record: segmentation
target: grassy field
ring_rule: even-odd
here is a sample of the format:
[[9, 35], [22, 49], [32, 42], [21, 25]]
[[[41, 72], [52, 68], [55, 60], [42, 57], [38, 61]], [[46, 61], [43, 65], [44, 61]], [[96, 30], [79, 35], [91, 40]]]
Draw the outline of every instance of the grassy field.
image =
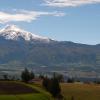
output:
[[[54, 100], [51, 95], [42, 88], [40, 84], [27, 84], [20, 82], [4, 81], [0, 81], [0, 100]], [[64, 95], [64, 100], [100, 100], [100, 85], [92, 84], [82, 84], [76, 83], [70, 84], [66, 83], [62, 83], [61, 85], [62, 91], [63, 97]], [[71, 98], [73, 97], [74, 99]]]
[[31, 84], [32, 85], [28, 84], [27, 84], [20, 82], [9, 82], [5, 81], [7, 82], [0, 82], [0, 100], [53, 100], [50, 94], [42, 89], [43, 88], [37, 87], [38, 86]]
[[[61, 83], [62, 92], [63, 96], [64, 94], [65, 100], [100, 100], [100, 85], [95, 85], [97, 84], [93, 85], [95, 84], [77, 84], [79, 83], [75, 84], [71, 84], [63, 83], [62, 85]], [[73, 96], [74, 99], [72, 99]]]

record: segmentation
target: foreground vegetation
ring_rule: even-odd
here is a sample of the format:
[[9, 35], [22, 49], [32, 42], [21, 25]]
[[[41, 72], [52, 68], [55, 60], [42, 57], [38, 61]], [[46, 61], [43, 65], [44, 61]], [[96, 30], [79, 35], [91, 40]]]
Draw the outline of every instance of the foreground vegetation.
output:
[[[10, 91], [2, 90], [1, 87], [0, 88], [0, 100], [54, 100], [50, 94], [43, 89], [42, 84], [35, 84], [37, 83], [27, 84], [22, 82], [10, 81], [0, 81], [0, 86], [1, 86], [5, 86], [7, 87], [3, 89], [6, 89]], [[74, 83], [61, 83], [62, 95], [64, 96], [64, 100], [100, 100], [100, 85], [98, 84], [90, 84]], [[20, 92], [20, 89], [18, 89], [19, 87], [22, 88]], [[12, 87], [10, 85], [11, 83]], [[22, 90], [23, 88], [24, 92]], [[12, 92], [13, 89], [13, 94]], [[16, 92], [17, 90], [17, 94]], [[2, 84], [3, 82], [3, 85]], [[28, 90], [30, 91], [27, 91]], [[28, 92], [25, 92], [26, 91]]]
[[62, 90], [62, 94], [64, 95], [65, 100], [100, 100], [100, 85], [96, 84], [89, 84], [75, 83], [62, 83], [61, 86]]
[[[22, 72], [21, 77], [22, 80], [17, 80], [15, 81], [11, 79], [9, 79], [7, 75], [4, 75], [4, 79], [0, 81], [0, 100], [100, 100], [100, 84], [97, 82], [91, 83], [87, 83], [77, 82], [70, 78], [67, 81], [67, 83], [64, 83], [63, 78], [61, 75], [57, 75], [55, 72], [52, 78], [47, 78], [49, 77], [45, 76], [40, 75], [37, 79], [34, 74], [34, 73], [29, 71], [26, 69]], [[21, 82], [22, 81], [24, 82]]]
[[[0, 81], [0, 84], [4, 85], [3, 86], [2, 91], [0, 88], [0, 100], [53, 100], [50, 94], [42, 89], [43, 88], [40, 88], [32, 84], [27, 84], [20, 82], [5, 81]], [[19, 88], [20, 86], [21, 90], [16, 88]], [[29, 91], [30, 92], [27, 91], [28, 89]], [[4, 91], [3, 89], [4, 87]], [[16, 92], [17, 90], [17, 94]], [[25, 92], [26, 91], [28, 92]]]

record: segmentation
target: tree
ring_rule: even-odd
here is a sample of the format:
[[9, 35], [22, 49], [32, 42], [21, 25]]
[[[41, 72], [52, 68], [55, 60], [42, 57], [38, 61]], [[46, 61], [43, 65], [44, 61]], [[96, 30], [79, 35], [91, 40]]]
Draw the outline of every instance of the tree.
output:
[[43, 80], [42, 84], [44, 88], [48, 91], [49, 91], [50, 79], [46, 76], [47, 77], [43, 78]]
[[64, 82], [64, 78], [62, 74], [58, 74], [56, 77], [58, 78], [59, 82]]
[[32, 70], [30, 73], [30, 79], [34, 79], [35, 77], [35, 75]]
[[25, 68], [21, 75], [22, 81], [27, 83], [30, 79], [30, 73], [27, 68]]
[[67, 81], [69, 83], [74, 83], [74, 79], [72, 78], [68, 78]]
[[59, 80], [54, 76], [51, 80], [51, 84], [50, 91], [53, 97], [58, 97], [56, 96], [60, 95], [61, 91], [60, 84], [59, 85]]
[[8, 80], [8, 75], [6, 73], [4, 76], [3, 74], [4, 80]]
[[44, 75], [40, 74], [39, 77], [40, 79], [44, 79], [45, 78]]
[[57, 98], [58, 97], [62, 97], [61, 92], [61, 90], [58, 77], [54, 74], [56, 73], [54, 73], [53, 78], [49, 79], [51, 78], [46, 77], [43, 79], [43, 83], [42, 84], [45, 89], [51, 93], [53, 97]]

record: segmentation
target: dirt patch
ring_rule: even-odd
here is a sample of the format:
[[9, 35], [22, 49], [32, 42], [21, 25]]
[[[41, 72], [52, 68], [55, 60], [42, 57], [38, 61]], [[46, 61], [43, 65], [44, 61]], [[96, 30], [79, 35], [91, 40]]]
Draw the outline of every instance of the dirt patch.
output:
[[8, 82], [2, 81], [4, 82], [0, 82], [0, 95], [4, 95], [3, 94], [7, 95], [10, 94], [8, 95], [12, 94], [10, 95], [17, 94], [22, 94], [33, 93], [37, 93], [39, 92], [34, 89], [26, 85], [20, 83], [12, 82]]

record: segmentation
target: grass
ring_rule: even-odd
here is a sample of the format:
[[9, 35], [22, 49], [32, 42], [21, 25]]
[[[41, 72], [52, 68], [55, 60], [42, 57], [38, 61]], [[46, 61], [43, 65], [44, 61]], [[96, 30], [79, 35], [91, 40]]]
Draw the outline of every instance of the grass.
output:
[[65, 100], [72, 100], [72, 97], [74, 97], [74, 100], [100, 100], [100, 85], [92, 84], [71, 84], [63, 83], [62, 85], [61, 83], [62, 92], [63, 96], [64, 94]]
[[[23, 86], [27, 88], [27, 89], [31, 89], [30, 88], [34, 90], [32, 94], [32, 91], [31, 94], [29, 90], [29, 93], [25, 93], [27, 92], [23, 93], [19, 92], [19, 95], [17, 90], [17, 94], [12, 94], [14, 93], [11, 94], [10, 88], [8, 88], [6, 89], [9, 89], [9, 93], [7, 94], [6, 95], [1, 93], [0, 96], [0, 100], [53, 100], [53, 99], [50, 94], [41, 88], [36, 86], [37, 85], [31, 84], [27, 84], [20, 82], [10, 82], [7, 81], [3, 83], [6, 83], [6, 86], [8, 82], [8, 86], [6, 87], [10, 87], [9, 86], [10, 83], [11, 85], [16, 86], [16, 83], [18, 87], [19, 85], [23, 87]], [[16, 91], [16, 87], [15, 90], [12, 91]], [[2, 92], [1, 90], [0, 92]], [[12, 89], [12, 86], [11, 88]], [[26, 89], [25, 90], [26, 92]], [[4, 94], [4, 91], [3, 92]]]
[[[62, 93], [65, 99], [63, 100], [72, 100], [72, 97], [74, 98], [73, 100], [100, 100], [100, 85], [92, 84], [81, 84], [75, 83], [71, 84], [65, 83], [61, 83], [61, 85]], [[7, 82], [3, 82], [7, 84], [5, 85], [8, 85], [7, 87], [11, 86], [9, 84], [13, 85], [14, 86], [19, 86], [19, 85], [23, 87], [23, 86], [29, 89], [31, 89], [29, 88], [33, 89], [33, 92], [30, 93], [30, 90], [29, 93], [23, 92], [22, 94], [20, 90], [19, 94], [3, 94], [2, 93], [1, 94], [2, 90], [0, 90], [0, 100], [54, 100], [50, 94], [44, 90], [40, 84], [26, 84], [22, 82], [14, 82], [10, 81], [12, 82], [5, 81]], [[10, 88], [6, 88], [10, 90], [8, 91], [11, 92]], [[16, 91], [16, 88], [14, 88], [15, 90], [13, 91]], [[28, 89], [23, 88], [26, 90]], [[2, 83], [1, 81], [0, 83]], [[4, 85], [6, 84], [2, 84]], [[18, 91], [16, 92], [18, 93]], [[3, 92], [4, 93], [4, 90]]]
[[40, 93], [38, 94], [32, 94], [18, 95], [0, 95], [0, 100], [50, 100], [49, 97]]

